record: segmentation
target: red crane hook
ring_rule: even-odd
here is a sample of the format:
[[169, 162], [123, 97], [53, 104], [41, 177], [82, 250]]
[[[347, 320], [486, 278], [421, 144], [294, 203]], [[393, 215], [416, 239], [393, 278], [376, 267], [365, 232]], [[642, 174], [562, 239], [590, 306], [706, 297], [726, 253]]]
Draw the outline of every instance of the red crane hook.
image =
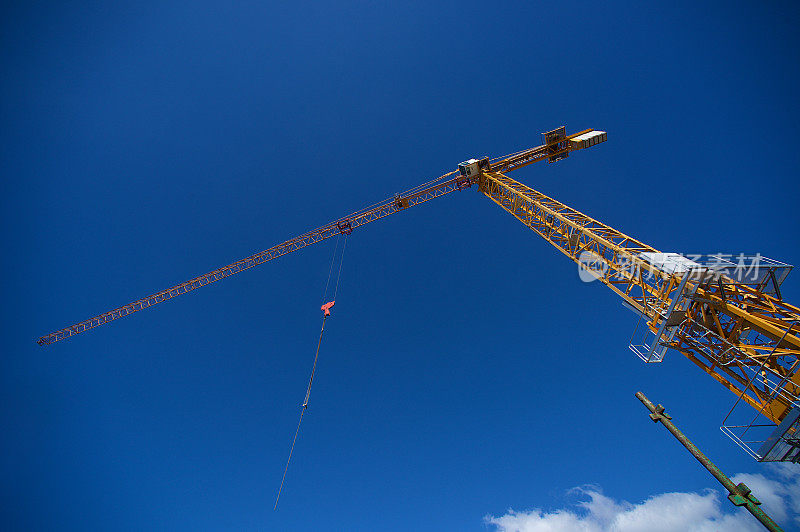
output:
[[324, 312], [324, 316], [329, 316], [331, 315], [330, 308], [334, 306], [335, 302], [336, 301], [331, 301], [321, 306], [321, 310]]

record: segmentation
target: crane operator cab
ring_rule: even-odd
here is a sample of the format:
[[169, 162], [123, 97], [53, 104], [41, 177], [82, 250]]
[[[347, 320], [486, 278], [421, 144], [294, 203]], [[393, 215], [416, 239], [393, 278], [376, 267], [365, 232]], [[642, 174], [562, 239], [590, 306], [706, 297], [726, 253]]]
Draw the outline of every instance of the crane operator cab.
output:
[[463, 162], [458, 165], [461, 176], [468, 178], [471, 180], [477, 178], [480, 173], [484, 170], [488, 171], [490, 167], [488, 156], [478, 160], [473, 158]]

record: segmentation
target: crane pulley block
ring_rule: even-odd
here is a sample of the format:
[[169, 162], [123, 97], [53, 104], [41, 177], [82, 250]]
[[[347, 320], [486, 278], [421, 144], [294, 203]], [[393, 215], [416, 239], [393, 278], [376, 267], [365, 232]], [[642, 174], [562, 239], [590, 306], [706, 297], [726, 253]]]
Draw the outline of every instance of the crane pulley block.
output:
[[405, 197], [403, 197], [398, 193], [396, 193], [394, 198], [396, 209], [401, 210], [409, 207], [409, 199]]
[[344, 219], [344, 220], [337, 222], [337, 227], [340, 233], [343, 234], [348, 235], [352, 234], [353, 227], [349, 219]]

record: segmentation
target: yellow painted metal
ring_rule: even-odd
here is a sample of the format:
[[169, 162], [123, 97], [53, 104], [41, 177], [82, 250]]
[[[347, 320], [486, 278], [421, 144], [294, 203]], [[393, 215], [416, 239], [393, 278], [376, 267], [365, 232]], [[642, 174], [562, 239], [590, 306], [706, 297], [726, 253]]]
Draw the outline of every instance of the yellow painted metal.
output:
[[[463, 176], [457, 171], [453, 171], [389, 199], [291, 239], [233, 263], [169, 288], [40, 337], [37, 342], [41, 345], [49, 345], [126, 316], [217, 281], [340, 234], [350, 234], [354, 229], [371, 222], [453, 192], [470, 188], [477, 180], [477, 176]], [[553, 160], [567, 157], [570, 152], [587, 147], [591, 143], [581, 142], [571, 143], [573, 138], [595, 131], [588, 129], [566, 136], [565, 127], [544, 134], [553, 138], [553, 142], [494, 159], [490, 166], [499, 171], [510, 171], [544, 159]], [[595, 141], [602, 142], [606, 138], [604, 132], [596, 132]]]
[[[800, 322], [800, 309], [773, 296], [725, 278], [712, 283], [705, 279], [687, 280], [688, 289], [680, 290], [681, 280], [687, 273], [663, 271], [639, 257], [641, 253], [659, 253], [656, 249], [639, 241], [499, 172], [482, 173], [478, 184], [481, 192], [579, 265], [591, 262], [596, 266], [590, 270], [593, 276], [612, 290], [646, 319], [648, 328], [655, 334], [669, 315], [673, 299], [692, 293], [686, 308], [678, 317], [676, 334], [668, 341], [670, 347], [682, 353], [728, 389], [772, 421], [779, 424], [800, 394], [800, 357], [800, 330], [792, 329], [792, 322]], [[771, 379], [758, 377], [769, 372]]]
[[[567, 157], [572, 152], [606, 140], [606, 133], [588, 129], [567, 136], [564, 127], [545, 133], [545, 144], [492, 160], [481, 176], [462, 176], [452, 172], [403, 194], [202, 276], [42, 337], [38, 343], [45, 345], [64, 339], [328, 238], [343, 233], [348, 234], [357, 227], [451, 192], [470, 187], [477, 182], [482, 193], [514, 216], [564, 254], [579, 264], [594, 264], [591, 274], [617, 294], [646, 320], [648, 329], [656, 335], [668, 325], [674, 333], [666, 341], [668, 346], [679, 351], [719, 382], [775, 423], [784, 418], [794, 402], [800, 405], [800, 309], [768, 294], [724, 278], [715, 283], [683, 279], [684, 274], [664, 271], [642, 258], [641, 253], [659, 253], [656, 249], [531, 188], [503, 174], [542, 160], [554, 162]], [[672, 311], [677, 298], [683, 298], [685, 305], [677, 312]]]

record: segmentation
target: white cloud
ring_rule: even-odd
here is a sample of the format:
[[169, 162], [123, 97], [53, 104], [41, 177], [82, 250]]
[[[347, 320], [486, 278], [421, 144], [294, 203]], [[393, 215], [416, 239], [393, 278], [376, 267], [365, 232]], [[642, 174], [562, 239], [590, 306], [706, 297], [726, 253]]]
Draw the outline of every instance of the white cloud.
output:
[[[511, 509], [501, 517], [487, 516], [483, 519], [498, 532], [664, 532], [680, 531], [709, 532], [733, 530], [747, 532], [765, 530], [746, 510], [735, 508], [720, 490], [707, 490], [702, 493], [666, 493], [652, 496], [637, 504], [616, 500], [604, 495], [598, 487], [588, 486], [571, 490], [582, 499], [570, 507], [547, 511], [536, 508], [529, 511], [515, 511]], [[735, 483], [744, 482], [762, 502], [762, 508], [785, 530], [800, 530], [800, 466], [792, 464], [772, 464], [767, 466], [767, 475], [742, 473], [731, 478]]]

